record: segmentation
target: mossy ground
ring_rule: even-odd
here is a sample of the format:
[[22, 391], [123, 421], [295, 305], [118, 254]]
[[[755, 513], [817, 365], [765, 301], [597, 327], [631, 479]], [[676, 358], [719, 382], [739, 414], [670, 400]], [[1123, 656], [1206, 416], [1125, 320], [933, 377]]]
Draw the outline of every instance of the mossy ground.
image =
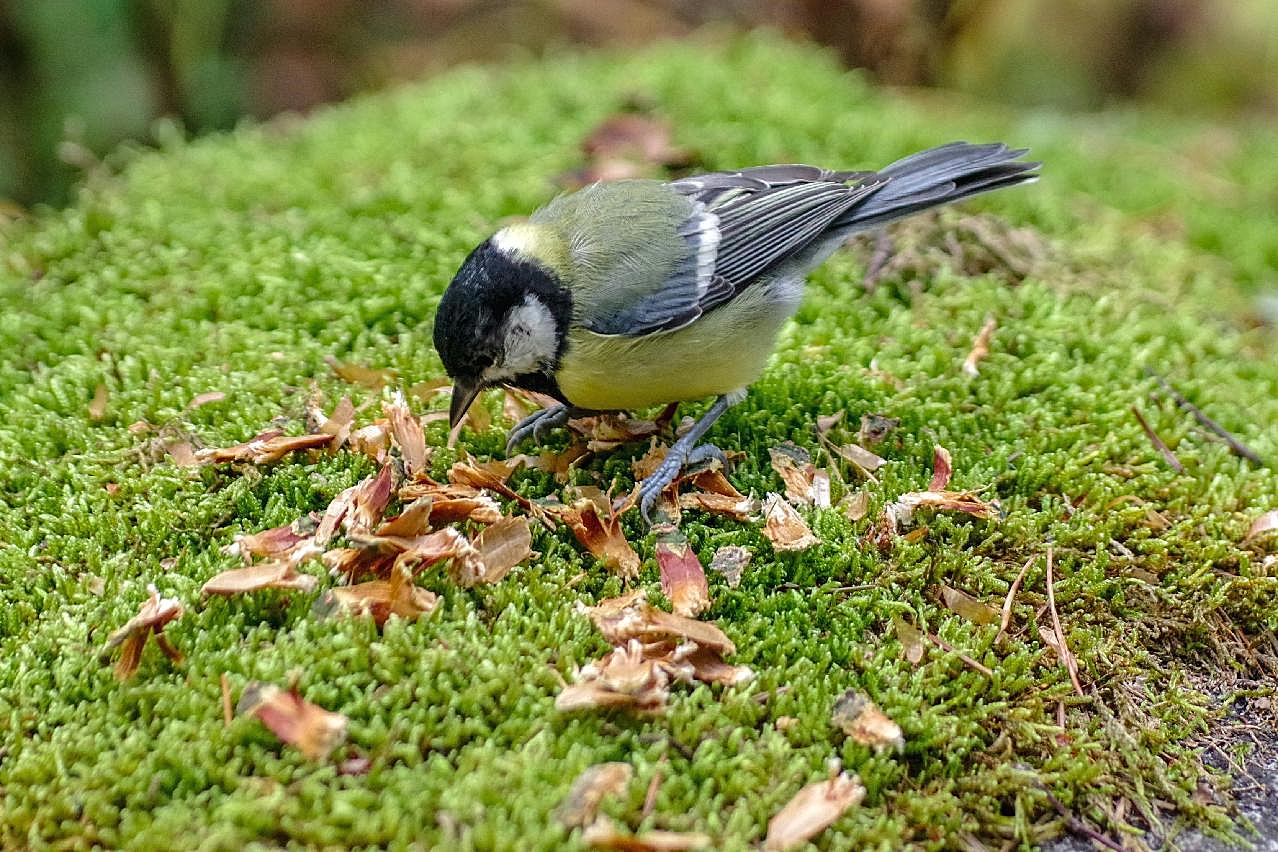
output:
[[[1151, 400], [1143, 366], [1155, 368], [1268, 459], [1278, 458], [1278, 366], [1271, 333], [1237, 322], [1245, 300], [1278, 267], [1278, 144], [1271, 131], [1205, 127], [1165, 116], [1002, 114], [967, 103], [886, 95], [837, 70], [830, 57], [767, 39], [659, 48], [637, 57], [566, 57], [499, 70], [470, 69], [315, 115], [140, 155], [120, 154], [117, 172], [93, 176], [75, 206], [8, 229], [0, 260], [0, 842], [9, 847], [445, 844], [463, 848], [555, 848], [572, 840], [550, 814], [580, 770], [602, 760], [630, 761], [638, 777], [606, 810], [628, 826], [707, 831], [723, 849], [760, 840], [768, 817], [837, 755], [867, 783], [869, 798], [818, 839], [827, 848], [956, 845], [965, 837], [1033, 843], [1063, 830], [1045, 791], [1105, 832], [1147, 819], [1226, 826], [1227, 807], [1210, 806], [1193, 742], [1224, 708], [1201, 687], [1264, 674], [1273, 657], [1276, 579], [1240, 541], [1252, 517], [1278, 504], [1274, 475], [1233, 456], [1172, 405]], [[341, 384], [325, 366], [325, 355], [397, 371], [405, 384], [440, 375], [429, 337], [433, 305], [461, 259], [502, 217], [526, 212], [554, 192], [549, 178], [578, 164], [580, 139], [634, 93], [651, 100], [710, 168], [784, 160], [866, 168], [955, 137], [1029, 144], [1046, 163], [1043, 181], [968, 205], [1041, 232], [1051, 257], [1020, 284], [939, 264], [918, 289], [891, 279], [867, 296], [858, 288], [869, 252], [844, 252], [821, 270], [765, 377], [710, 437], [745, 456], [732, 475], [742, 489], [777, 490], [766, 449], [786, 437], [815, 448], [814, 416], [839, 410], [899, 417], [871, 513], [903, 491], [925, 488], [935, 442], [953, 451], [957, 487], [986, 487], [1007, 512], [1002, 524], [928, 518], [924, 538], [881, 552], [836, 509], [809, 516], [825, 543], [801, 556], [774, 556], [756, 527], [686, 516], [683, 528], [705, 560], [718, 544], [744, 544], [757, 554], [738, 590], [712, 576], [712, 611], [759, 678], [741, 689], [679, 688], [663, 718], [555, 714], [557, 683], [605, 646], [572, 605], [621, 588], [562, 532], [535, 534], [542, 557], [493, 587], [460, 592], [436, 575], [423, 581], [444, 594], [442, 612], [413, 624], [313, 620], [307, 596], [269, 593], [199, 602], [199, 585], [234, 561], [219, 550], [235, 533], [290, 522], [371, 471], [371, 463], [346, 454], [243, 472], [175, 468], [125, 427], [140, 419], [212, 445], [239, 442], [279, 416], [297, 430], [310, 386], [374, 402], [378, 393]], [[308, 761], [248, 719], [222, 726], [219, 675], [238, 691], [247, 680], [299, 681], [307, 698], [349, 716], [352, 746], [373, 758], [368, 775], [349, 777]], [[1028, 571], [1007, 639], [940, 607], [933, 591], [943, 581], [998, 607], [1021, 565], [1053, 544], [1057, 602], [1088, 696], [1079, 699], [1036, 627], [1047, 622], [1042, 558]], [[95, 659], [105, 635], [135, 613], [149, 581], [189, 606], [168, 632], [188, 658], [177, 668], [151, 648], [135, 678], [121, 685]], [[852, 686], [867, 692], [905, 729], [905, 754], [878, 756], [836, 734], [828, 721], [835, 697]], [[916, 667], [903, 659], [892, 616], [926, 627], [994, 672], [992, 678], [937, 650]], [[1000, 324], [977, 379], [957, 369], [987, 314]], [[1128, 408], [1137, 403], [1188, 469], [1175, 475], [1145, 438]], [[629, 484], [628, 452], [590, 463], [579, 479]], [[633, 517], [627, 529], [647, 560], [642, 582], [656, 591], [651, 545]], [[479, 455], [499, 451], [498, 427], [464, 441]], [[110, 391], [105, 417], [94, 422], [86, 407], [99, 383]], [[516, 480], [524, 493], [542, 495], [555, 484], [529, 472]], [[639, 815], [653, 773], [664, 776], [651, 816]], [[184, 412], [191, 397], [214, 389], [226, 400]]]

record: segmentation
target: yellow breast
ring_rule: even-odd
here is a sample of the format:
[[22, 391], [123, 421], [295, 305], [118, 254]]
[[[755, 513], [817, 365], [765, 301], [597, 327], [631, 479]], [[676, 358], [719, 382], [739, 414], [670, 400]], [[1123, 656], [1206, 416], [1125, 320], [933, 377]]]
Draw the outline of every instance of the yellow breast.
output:
[[776, 332], [797, 306], [797, 300], [775, 300], [761, 286], [756, 293], [749, 293], [715, 309], [683, 329], [640, 337], [600, 335], [580, 328], [570, 329], [567, 348], [556, 376], [563, 395], [576, 407], [604, 410], [634, 410], [672, 402], [700, 399], [743, 389], [759, 377], [773, 348]]

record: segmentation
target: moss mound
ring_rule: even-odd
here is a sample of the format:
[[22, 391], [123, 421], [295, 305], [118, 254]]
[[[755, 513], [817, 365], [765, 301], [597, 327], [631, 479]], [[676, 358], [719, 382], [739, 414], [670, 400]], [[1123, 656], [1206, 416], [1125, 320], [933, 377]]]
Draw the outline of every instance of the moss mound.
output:
[[[1271, 337], [1236, 321], [1248, 294], [1278, 265], [1276, 137], [1133, 114], [1058, 117], [888, 96], [839, 71], [830, 57], [767, 38], [660, 48], [636, 57], [565, 57], [498, 70], [469, 69], [317, 114], [145, 154], [120, 153], [115, 173], [92, 176], [74, 207], [8, 227], [0, 257], [0, 837], [5, 846], [241, 847], [248, 843], [453, 845], [459, 848], [558, 848], [578, 841], [551, 814], [580, 770], [604, 760], [632, 763], [636, 780], [604, 810], [629, 827], [706, 831], [724, 849], [761, 840], [768, 818], [836, 755], [866, 783], [869, 796], [817, 840], [831, 848], [957, 844], [963, 837], [1035, 843], [1065, 830], [1051, 798], [1101, 832], [1196, 823], [1227, 831], [1229, 805], [1195, 748], [1244, 679], [1274, 675], [1275, 566], [1241, 541], [1251, 519], [1278, 503], [1273, 475], [1233, 455], [1169, 402], [1151, 400], [1150, 366], [1267, 458], [1278, 458], [1278, 364]], [[375, 404], [379, 393], [341, 383], [324, 357], [393, 369], [406, 384], [441, 375], [428, 333], [434, 304], [464, 254], [504, 216], [524, 213], [553, 194], [552, 177], [578, 165], [580, 140], [631, 96], [648, 99], [709, 169], [783, 160], [865, 168], [955, 137], [1029, 144], [1045, 163], [1044, 180], [905, 227], [896, 240], [910, 255], [861, 292], [869, 247], [840, 254], [818, 273], [764, 380], [709, 436], [746, 456], [731, 473], [742, 490], [779, 490], [767, 449], [788, 437], [816, 451], [815, 415], [841, 410], [898, 417], [865, 520], [851, 521], [836, 508], [808, 514], [824, 544], [800, 555], [775, 555], [756, 527], [687, 514], [682, 527], [705, 562], [718, 545], [743, 544], [756, 555], [738, 589], [712, 574], [712, 611], [759, 677], [747, 686], [679, 688], [665, 717], [555, 714], [560, 679], [607, 648], [572, 605], [621, 590], [563, 531], [534, 534], [541, 558], [492, 587], [460, 591], [436, 574], [422, 580], [444, 596], [441, 612], [418, 622], [315, 621], [309, 596], [271, 592], [200, 603], [200, 584], [235, 561], [220, 550], [235, 534], [291, 522], [372, 471], [369, 461], [345, 454], [242, 472], [174, 467], [154, 442], [187, 435], [213, 446], [243, 441], [276, 417], [297, 431], [310, 386]], [[250, 678], [284, 684], [295, 674], [306, 698], [349, 717], [350, 748], [372, 761], [361, 776], [309, 761], [249, 719], [222, 724], [220, 676], [238, 692]], [[899, 493], [926, 488], [936, 443], [953, 452], [957, 488], [985, 488], [1007, 514], [1001, 523], [928, 516], [922, 536], [874, 546], [873, 517]], [[107, 634], [135, 614], [150, 582], [188, 606], [167, 633], [187, 657], [178, 667], [150, 648], [136, 677], [121, 684], [95, 658]], [[904, 753], [879, 755], [843, 737], [829, 722], [835, 699], [850, 687], [868, 693], [905, 731]], [[997, 608], [1030, 558], [1008, 636], [944, 608], [935, 589], [948, 584]], [[1049, 625], [1042, 555], [1055, 548], [1055, 602], [1086, 693], [1082, 698], [1037, 629]], [[906, 661], [893, 618], [921, 626], [954, 648]], [[577, 481], [628, 484], [634, 449], [589, 463]], [[958, 369], [988, 315], [999, 324], [978, 378]], [[1186, 469], [1173, 472], [1130, 414], [1137, 404]], [[651, 540], [631, 517], [627, 531], [646, 559], [642, 581], [658, 596]], [[557, 487], [543, 474], [521, 473], [515, 487], [537, 497]], [[498, 427], [463, 441], [478, 456], [500, 450]], [[1041, 255], [1027, 273], [1006, 256], [1031, 243]], [[664, 776], [650, 815], [641, 812], [653, 774]], [[103, 416], [88, 413], [99, 384], [108, 390]], [[226, 398], [191, 410], [188, 401], [211, 390]]]

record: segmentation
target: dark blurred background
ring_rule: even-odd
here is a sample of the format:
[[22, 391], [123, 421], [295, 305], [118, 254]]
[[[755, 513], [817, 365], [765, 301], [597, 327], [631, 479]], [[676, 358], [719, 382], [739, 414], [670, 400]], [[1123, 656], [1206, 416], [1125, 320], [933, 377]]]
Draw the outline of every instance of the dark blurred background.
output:
[[625, 47], [685, 35], [707, 26], [724, 29], [766, 26], [831, 47], [845, 63], [889, 84], [946, 87], [1005, 102], [1086, 111], [1130, 99], [1227, 121], [1245, 112], [1278, 113], [1278, 0], [652, 0], [62, 0], [0, 0], [0, 204], [9, 209], [65, 202], [77, 177], [125, 139], [149, 143], [176, 127], [191, 135], [231, 127], [244, 116], [259, 118], [297, 111], [466, 62], [492, 60], [572, 45]]

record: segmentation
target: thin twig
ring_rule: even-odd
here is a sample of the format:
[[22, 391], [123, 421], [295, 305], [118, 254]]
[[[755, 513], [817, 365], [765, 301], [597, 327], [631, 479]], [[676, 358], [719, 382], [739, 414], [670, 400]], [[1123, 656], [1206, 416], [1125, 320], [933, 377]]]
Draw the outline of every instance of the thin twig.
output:
[[228, 727], [232, 724], [234, 716], [229, 679], [227, 673], [223, 672], [220, 677], [222, 705], [224, 720], [224, 725]]
[[1231, 433], [1211, 418], [1177, 391], [1164, 377], [1151, 369], [1145, 368], [1146, 374], [1155, 379], [1165, 392], [1176, 402], [1179, 407], [1194, 416], [1199, 423], [1224, 440], [1228, 445], [1232, 452], [1258, 465], [1265, 464], [1258, 454], [1245, 445]]
[[990, 315], [974, 339], [971, 350], [962, 365], [962, 372], [969, 376], [974, 377], [979, 374], [978, 363], [988, 355], [990, 341], [993, 333], [998, 326], [995, 317]]
[[659, 766], [647, 789], [643, 805], [641, 818], [645, 819], [655, 810], [658, 794], [663, 781], [663, 774]]
[[1100, 844], [1106, 848], [1122, 852], [1123, 847], [1107, 836], [1090, 828], [1080, 819], [1072, 814], [1041, 782], [1039, 785], [1049, 801], [1061, 816], [1069, 830], [1082, 835]]
[[1161, 438], [1157, 435], [1141, 413], [1137, 406], [1133, 405], [1131, 409], [1143, 430], [1151, 442], [1160, 452], [1171, 467], [1179, 474], [1186, 473], [1183, 465], [1172, 451]]
[[1038, 557], [1034, 555], [1023, 565], [1009, 590], [1002, 607], [1000, 627], [993, 640], [996, 644], [1009, 626], [1012, 615], [1012, 608], [1015, 596], [1029, 568]]
[[1053, 563], [1053, 548], [1049, 544], [1046, 560], [1046, 578], [1048, 605], [1058, 645], [1058, 652], [1069, 674], [1072, 683], [1077, 693], [1081, 697], [1086, 696], [1078, 679], [1077, 668], [1077, 662], [1066, 643], [1055, 601], [1054, 590]]
[[929, 633], [923, 634], [932, 642], [946, 652], [955, 653], [962, 662], [977, 671], [987, 676], [992, 678], [994, 674], [992, 670], [982, 664], [971, 657], [959, 651], [936, 635]]

